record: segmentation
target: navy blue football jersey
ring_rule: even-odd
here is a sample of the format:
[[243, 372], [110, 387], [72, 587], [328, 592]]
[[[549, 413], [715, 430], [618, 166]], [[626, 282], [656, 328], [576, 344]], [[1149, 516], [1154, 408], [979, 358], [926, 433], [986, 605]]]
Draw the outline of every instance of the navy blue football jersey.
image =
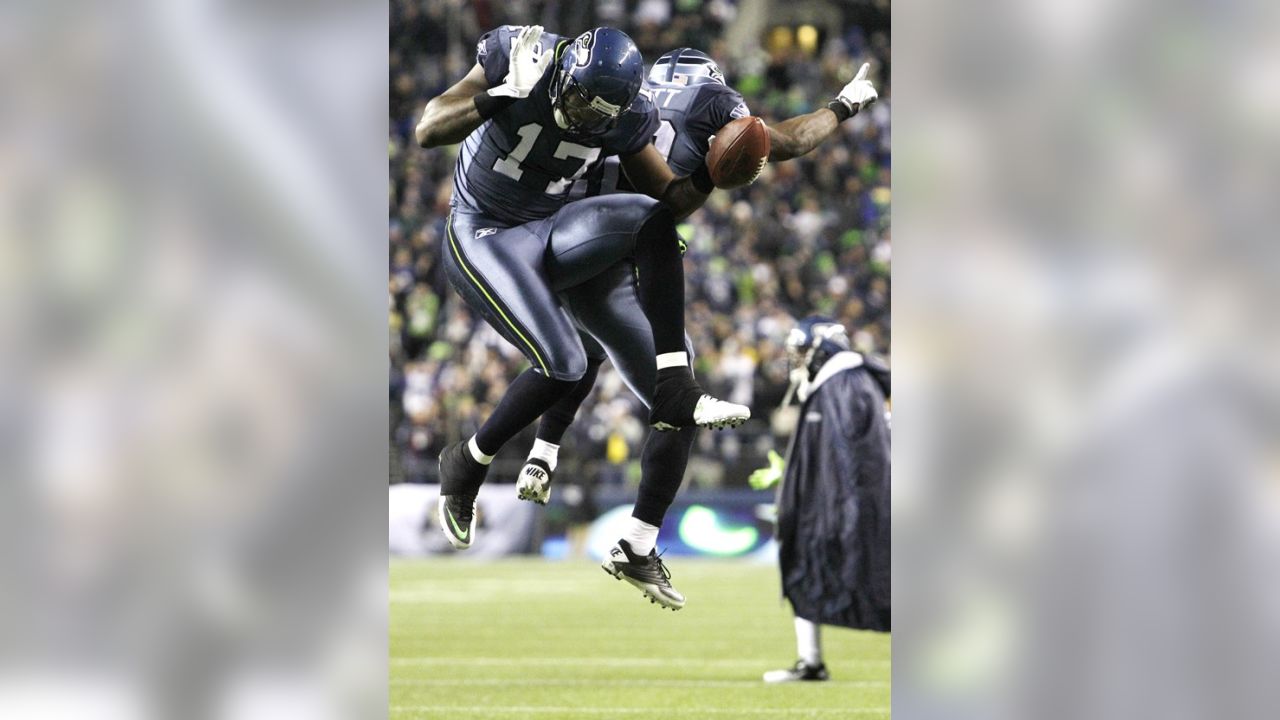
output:
[[[558, 211], [570, 198], [571, 187], [610, 156], [637, 152], [650, 142], [658, 128], [660, 118], [649, 97], [642, 93], [607, 133], [592, 137], [571, 136], [558, 128], [554, 120], [548, 89], [560, 55], [573, 41], [550, 33], [543, 33], [539, 50], [557, 54], [528, 96], [509, 105], [472, 132], [462, 143], [455, 169], [452, 206], [462, 210], [483, 213], [496, 221], [516, 225], [544, 218]], [[502, 26], [485, 34], [479, 41], [476, 59], [491, 87], [501, 85], [507, 74], [511, 49], [522, 27]]]
[[[642, 96], [647, 94], [658, 111], [660, 121], [653, 138], [654, 145], [677, 177], [689, 176], [702, 164], [709, 149], [711, 137], [732, 120], [751, 115], [743, 98], [736, 90], [709, 78], [700, 78], [690, 85], [662, 83], [646, 80]], [[586, 195], [603, 194], [630, 190], [630, 186], [620, 174], [620, 163], [613, 157], [591, 173], [576, 191]]]

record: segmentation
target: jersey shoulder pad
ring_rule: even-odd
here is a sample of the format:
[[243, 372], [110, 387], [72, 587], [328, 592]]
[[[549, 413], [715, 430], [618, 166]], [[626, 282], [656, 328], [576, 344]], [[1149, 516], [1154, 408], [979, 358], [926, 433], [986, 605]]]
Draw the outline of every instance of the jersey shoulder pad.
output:
[[629, 155], [642, 149], [645, 145], [650, 143], [660, 124], [660, 119], [658, 111], [647, 88], [643, 87], [636, 99], [619, 120], [617, 125], [612, 132], [617, 135], [617, 154]]
[[750, 115], [750, 111], [741, 94], [731, 87], [715, 82], [704, 82], [694, 87], [699, 96], [694, 101], [693, 106], [701, 109], [705, 112], [712, 127], [719, 128], [732, 121]]
[[656, 106], [654, 100], [650, 83], [646, 80], [642, 85], [633, 103], [628, 109], [628, 114], [635, 113], [643, 115], [656, 111]]

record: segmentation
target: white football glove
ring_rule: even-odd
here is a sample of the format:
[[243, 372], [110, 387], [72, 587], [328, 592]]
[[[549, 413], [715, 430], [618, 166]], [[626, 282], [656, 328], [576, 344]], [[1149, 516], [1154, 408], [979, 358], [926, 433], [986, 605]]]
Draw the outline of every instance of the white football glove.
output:
[[867, 77], [869, 70], [869, 63], [864, 63], [852, 81], [845, 86], [838, 94], [838, 99], [848, 106], [852, 112], [871, 104], [878, 98], [878, 94]]
[[543, 32], [542, 26], [532, 25], [524, 28], [517, 37], [509, 57], [509, 69], [503, 84], [488, 90], [489, 95], [525, 98], [542, 76], [554, 53], [542, 51], [538, 46]]

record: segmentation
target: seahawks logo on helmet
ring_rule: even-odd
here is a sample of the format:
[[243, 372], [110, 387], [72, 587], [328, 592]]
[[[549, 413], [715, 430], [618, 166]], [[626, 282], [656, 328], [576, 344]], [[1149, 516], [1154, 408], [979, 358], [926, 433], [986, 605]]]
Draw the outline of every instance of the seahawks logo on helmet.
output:
[[576, 38], [572, 50], [574, 54], [576, 67], [585, 67], [589, 64], [590, 60], [591, 49], [595, 40], [595, 30], [585, 32]]
[[613, 28], [601, 27], [581, 34], [560, 54], [557, 68], [548, 89], [556, 124], [560, 129], [575, 135], [591, 135], [607, 132], [633, 102], [643, 83], [643, 61], [632, 40], [624, 33]]

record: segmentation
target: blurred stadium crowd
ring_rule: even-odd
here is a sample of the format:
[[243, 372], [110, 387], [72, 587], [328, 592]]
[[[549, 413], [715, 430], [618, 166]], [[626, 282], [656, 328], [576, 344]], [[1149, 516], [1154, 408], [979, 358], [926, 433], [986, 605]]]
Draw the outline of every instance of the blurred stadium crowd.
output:
[[[734, 431], [701, 433], [689, 466], [690, 481], [703, 486], [745, 486], [748, 472], [764, 463], [768, 448], [782, 448], [786, 436], [769, 422], [788, 385], [783, 339], [796, 319], [815, 312], [834, 316], [848, 327], [858, 350], [890, 355], [890, 69], [888, 3], [880, 1], [822, 4], [836, 19], [827, 25], [765, 25], [756, 43], [729, 45], [725, 35], [744, 8], [726, 0], [588, 0], [584, 2], [458, 3], [451, 0], [392, 0], [390, 30], [389, 281], [391, 481], [435, 481], [437, 453], [447, 444], [472, 434], [523, 366], [523, 358], [466, 307], [449, 286], [438, 260], [450, 195], [456, 148], [421, 150], [411, 132], [426, 102], [463, 76], [474, 61], [475, 42], [484, 31], [502, 24], [542, 24], [551, 32], [571, 37], [598, 24], [619, 27], [633, 36], [649, 64], [665, 51], [685, 45], [709, 51], [754, 113], [772, 122], [821, 108], [868, 59], [881, 101], [845, 124], [837, 134], [804, 159], [769, 165], [753, 185], [734, 191], [719, 190], [679, 228], [689, 247], [686, 257], [687, 329], [695, 345], [697, 375], [711, 393], [752, 407], [753, 420]], [[563, 444], [560, 476], [587, 482], [624, 482], [638, 480], [638, 453], [646, 431], [639, 404], [608, 363]], [[533, 439], [532, 427], [502, 450], [490, 480], [511, 483]]]

